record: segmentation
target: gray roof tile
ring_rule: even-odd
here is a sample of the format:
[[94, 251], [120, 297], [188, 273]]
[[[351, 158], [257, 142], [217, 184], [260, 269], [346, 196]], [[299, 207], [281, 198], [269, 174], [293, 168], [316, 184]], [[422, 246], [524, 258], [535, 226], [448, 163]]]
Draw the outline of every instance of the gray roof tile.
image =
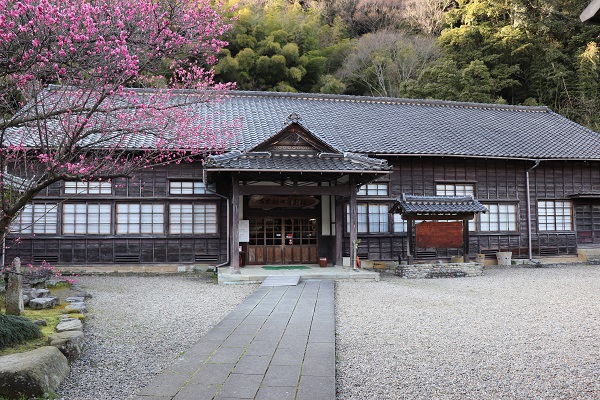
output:
[[532, 107], [425, 100], [416, 100], [312, 94], [234, 91], [229, 93], [226, 100], [213, 107], [218, 118], [231, 119], [239, 116], [242, 130], [234, 147], [238, 149], [249, 149], [281, 130], [289, 113], [296, 112], [302, 117], [301, 122], [308, 130], [336, 148], [350, 152], [376, 154], [473, 156], [484, 157], [540, 159], [600, 159], [600, 135], [557, 114], [545, 107]]
[[366, 172], [370, 171], [377, 172], [389, 170], [386, 160], [374, 159], [350, 153], [340, 154], [331, 154], [327, 153], [290, 155], [282, 154], [272, 154], [268, 152], [243, 152], [234, 151], [220, 155], [208, 157], [205, 166], [212, 170], [259, 170], [321, 172], [337, 172], [341, 171], [350, 172]]
[[[345, 152], [364, 153], [375, 155], [438, 155], [474, 157], [542, 159], [579, 159], [600, 160], [600, 135], [557, 114], [545, 107], [533, 107], [439, 101], [292, 93], [230, 91], [221, 102], [207, 105], [197, 104], [193, 106], [201, 121], [203, 115], [218, 124], [237, 120], [241, 126], [238, 136], [231, 142], [230, 149], [249, 150], [280, 131], [288, 121], [287, 117], [295, 111], [300, 115], [302, 125], [315, 135], [335, 148]], [[133, 135], [127, 144], [131, 148], [152, 146], [152, 138], [144, 135]], [[11, 131], [15, 138], [30, 135], [24, 129]], [[185, 96], [194, 96], [193, 92], [186, 92]]]
[[401, 198], [397, 199], [393, 206], [391, 207], [390, 212], [409, 214], [425, 215], [430, 214], [446, 214], [469, 213], [488, 212], [487, 208], [471, 196], [419, 196], [403, 194]]

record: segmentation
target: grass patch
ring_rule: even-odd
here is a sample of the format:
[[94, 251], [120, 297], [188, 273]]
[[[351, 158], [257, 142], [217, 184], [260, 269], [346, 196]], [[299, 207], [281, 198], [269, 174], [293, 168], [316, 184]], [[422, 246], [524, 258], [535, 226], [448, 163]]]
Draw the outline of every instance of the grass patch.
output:
[[[65, 309], [66, 304], [62, 303], [53, 309], [33, 310], [26, 307], [21, 318], [25, 318], [31, 323], [36, 320], [46, 320], [48, 326], [40, 326], [39, 330], [42, 336], [34, 337], [24, 341], [4, 347], [0, 344], [0, 356], [29, 351], [33, 350], [42, 346], [46, 346], [48, 342], [48, 336], [52, 334], [56, 333], [56, 326], [60, 322], [60, 317], [66, 313]], [[51, 296], [56, 297], [62, 297], [63, 292], [69, 290], [70, 285], [66, 284], [61, 284], [56, 286], [51, 287]], [[5, 297], [0, 294], [0, 310], [5, 310]], [[70, 316], [74, 318], [85, 319], [85, 315], [78, 313], [71, 313]], [[4, 333], [0, 331], [0, 340]], [[0, 318], [5, 316], [0, 314]]]

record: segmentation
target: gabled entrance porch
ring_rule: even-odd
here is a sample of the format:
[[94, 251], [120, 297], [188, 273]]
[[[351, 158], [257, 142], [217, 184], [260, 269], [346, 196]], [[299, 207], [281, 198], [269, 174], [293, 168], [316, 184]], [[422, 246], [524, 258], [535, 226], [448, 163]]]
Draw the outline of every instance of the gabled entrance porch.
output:
[[[204, 167], [204, 183], [218, 182], [230, 201], [230, 211], [228, 219], [228, 233], [230, 254], [229, 263], [234, 274], [241, 274], [240, 264], [272, 264], [299, 263], [316, 264], [319, 257], [327, 257], [338, 266], [342, 264], [345, 212], [346, 204], [349, 211], [348, 225], [350, 243], [357, 243], [358, 214], [356, 198], [358, 187], [392, 172], [386, 160], [372, 158], [366, 155], [340, 152], [310, 132], [298, 122], [299, 116], [291, 114], [291, 122], [278, 133], [256, 146], [246, 151], [235, 150], [225, 154], [207, 157]], [[355, 245], [350, 245], [350, 259], [353, 264], [356, 257]]]

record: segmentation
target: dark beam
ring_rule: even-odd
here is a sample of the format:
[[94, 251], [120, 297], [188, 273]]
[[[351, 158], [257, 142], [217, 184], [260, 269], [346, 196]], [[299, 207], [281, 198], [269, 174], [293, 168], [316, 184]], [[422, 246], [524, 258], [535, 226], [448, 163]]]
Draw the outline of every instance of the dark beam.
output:
[[407, 264], [411, 264], [416, 256], [416, 252], [415, 243], [413, 239], [414, 221], [410, 216], [407, 221]]
[[344, 201], [343, 203], [339, 197], [336, 198], [335, 213], [335, 249], [336, 253], [335, 258], [335, 265], [341, 266], [343, 263], [343, 236], [344, 220], [343, 216], [344, 208]]
[[357, 253], [355, 249], [355, 244], [357, 240], [357, 220], [358, 216], [357, 211], [357, 202], [356, 198], [357, 192], [357, 187], [355, 181], [354, 176], [350, 176], [350, 181], [349, 189], [350, 201], [350, 250], [351, 264], [354, 270], [357, 267], [356, 260]]
[[470, 220], [474, 219], [474, 213], [467, 213], [463, 214], [406, 214], [402, 214], [402, 218], [406, 220], [410, 219], [417, 220]]
[[469, 251], [470, 253], [469, 244], [469, 225], [468, 220], [463, 220], [463, 254], [464, 262], [469, 262]]
[[348, 195], [348, 186], [263, 186], [248, 185], [244, 186], [239, 186], [239, 195], [253, 195], [257, 194], [268, 195], [343, 195]]
[[239, 262], [239, 187], [239, 178], [237, 174], [232, 174], [231, 179], [231, 202], [232, 206], [231, 219], [231, 245], [230, 252], [231, 256], [230, 265], [232, 272], [237, 274], [241, 273]]

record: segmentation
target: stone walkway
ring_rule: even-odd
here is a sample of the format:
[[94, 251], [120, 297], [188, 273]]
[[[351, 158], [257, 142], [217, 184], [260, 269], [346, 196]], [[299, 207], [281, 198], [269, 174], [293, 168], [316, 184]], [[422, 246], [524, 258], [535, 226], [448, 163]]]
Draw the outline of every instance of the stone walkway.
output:
[[294, 286], [267, 287], [261, 286], [202, 339], [137, 394], [133, 400], [155, 400], [164, 399], [183, 400], [268, 399], [285, 400], [290, 399], [335, 400], [335, 339], [334, 280], [309, 280]]

